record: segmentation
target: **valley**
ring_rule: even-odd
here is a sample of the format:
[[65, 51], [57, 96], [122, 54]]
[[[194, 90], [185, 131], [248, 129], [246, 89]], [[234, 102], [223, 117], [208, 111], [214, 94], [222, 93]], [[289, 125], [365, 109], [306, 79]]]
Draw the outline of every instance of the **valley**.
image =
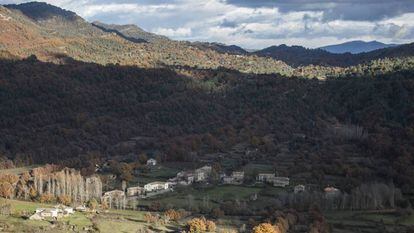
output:
[[[361, 51], [332, 53], [323, 49], [311, 49], [300, 46], [277, 45], [252, 52], [235, 45], [212, 42], [180, 41], [146, 31], [134, 24], [116, 25], [97, 21], [89, 22], [73, 12], [45, 3], [33, 2], [0, 6], [0, 232], [186, 232], [323, 233], [381, 232], [394, 233], [411, 233], [414, 228], [414, 96], [414, 44], [384, 44], [358, 41]], [[340, 49], [358, 42], [330, 48]]]

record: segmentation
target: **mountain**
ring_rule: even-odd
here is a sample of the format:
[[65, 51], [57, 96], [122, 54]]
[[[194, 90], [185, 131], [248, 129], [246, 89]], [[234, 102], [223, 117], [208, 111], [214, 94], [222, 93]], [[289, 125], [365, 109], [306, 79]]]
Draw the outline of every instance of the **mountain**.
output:
[[147, 42], [164, 42], [170, 39], [166, 38], [168, 37], [158, 35], [153, 33], [147, 32], [135, 25], [123, 25], [107, 24], [97, 21], [96, 21], [91, 24], [107, 32], [113, 32], [117, 34], [126, 39], [136, 43]]
[[322, 49], [308, 49], [301, 46], [289, 46], [283, 45], [277, 46], [273, 46], [251, 53], [259, 56], [268, 57], [285, 62], [293, 67], [313, 65], [343, 67], [354, 66], [360, 64], [367, 63], [373, 60], [388, 58], [396, 58], [414, 56], [414, 43], [411, 44], [408, 44], [379, 49], [364, 53], [355, 54], [347, 53], [341, 54], [331, 53]]
[[321, 49], [308, 49], [301, 46], [288, 46], [283, 44], [278, 46], [273, 46], [254, 52], [255, 55], [265, 57], [271, 57], [271, 58], [283, 61], [290, 65], [295, 67], [302, 66], [312, 65], [333, 66], [347, 66], [352, 65], [351, 55], [343, 55], [333, 54]]
[[327, 51], [331, 53], [339, 54], [348, 53], [357, 54], [366, 52], [370, 52], [375, 50], [398, 46], [395, 44], [386, 44], [376, 41], [364, 42], [366, 41], [352, 41], [348, 42], [336, 45], [325, 46], [320, 48], [321, 49]]

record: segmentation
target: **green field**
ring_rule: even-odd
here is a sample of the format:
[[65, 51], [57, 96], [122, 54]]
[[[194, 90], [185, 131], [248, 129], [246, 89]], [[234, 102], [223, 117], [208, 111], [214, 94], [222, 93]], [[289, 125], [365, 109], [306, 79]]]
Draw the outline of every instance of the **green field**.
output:
[[383, 232], [386, 228], [386, 232], [390, 232], [394, 233], [405, 232], [406, 227], [410, 227], [414, 226], [414, 215], [402, 216], [398, 215], [393, 209], [388, 211], [329, 211], [325, 213], [326, 218], [333, 228], [333, 233], [339, 232], [343, 233], [360, 232]]

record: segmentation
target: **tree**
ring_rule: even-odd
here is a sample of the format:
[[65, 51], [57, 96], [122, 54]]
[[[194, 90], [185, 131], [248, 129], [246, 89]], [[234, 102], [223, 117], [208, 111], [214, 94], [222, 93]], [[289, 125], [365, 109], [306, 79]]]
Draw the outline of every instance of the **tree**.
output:
[[39, 201], [42, 203], [49, 203], [53, 202], [54, 198], [53, 199], [53, 195], [46, 193], [44, 193], [40, 195], [40, 197]]
[[216, 230], [216, 224], [212, 221], [208, 220], [204, 223], [206, 224], [206, 228], [208, 232], [215, 232]]
[[98, 208], [98, 203], [96, 199], [94, 198], [92, 198], [92, 199], [88, 201], [88, 207], [93, 210], [96, 210], [97, 206]]
[[9, 182], [3, 181], [5, 182], [0, 183], [0, 196], [4, 198], [11, 198], [13, 195], [14, 188], [13, 187]]
[[252, 232], [255, 233], [278, 233], [274, 227], [274, 226], [269, 223], [262, 223], [254, 227]]
[[198, 233], [205, 232], [207, 230], [207, 226], [206, 225], [205, 219], [201, 218], [194, 218], [187, 222], [187, 229], [189, 233]]
[[164, 212], [165, 217], [166, 216], [168, 216], [169, 219], [173, 221], [177, 221], [181, 219], [182, 217], [182, 213], [180, 213], [180, 212], [173, 209], [170, 209]]
[[146, 164], [147, 160], [148, 160], [148, 156], [144, 153], [141, 153], [140, 155], [139, 153], [138, 160], [141, 164]]
[[67, 206], [71, 204], [72, 202], [72, 200], [70, 196], [66, 195], [61, 195], [59, 196], [58, 197], [58, 202], [64, 205], [68, 205]]

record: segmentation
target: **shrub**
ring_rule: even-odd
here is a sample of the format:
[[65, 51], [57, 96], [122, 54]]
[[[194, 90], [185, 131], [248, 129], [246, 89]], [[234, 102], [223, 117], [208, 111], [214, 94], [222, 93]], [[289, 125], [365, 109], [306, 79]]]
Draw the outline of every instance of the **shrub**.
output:
[[273, 226], [269, 223], [262, 223], [254, 227], [252, 232], [255, 233], [278, 233], [274, 227], [275, 226]]

